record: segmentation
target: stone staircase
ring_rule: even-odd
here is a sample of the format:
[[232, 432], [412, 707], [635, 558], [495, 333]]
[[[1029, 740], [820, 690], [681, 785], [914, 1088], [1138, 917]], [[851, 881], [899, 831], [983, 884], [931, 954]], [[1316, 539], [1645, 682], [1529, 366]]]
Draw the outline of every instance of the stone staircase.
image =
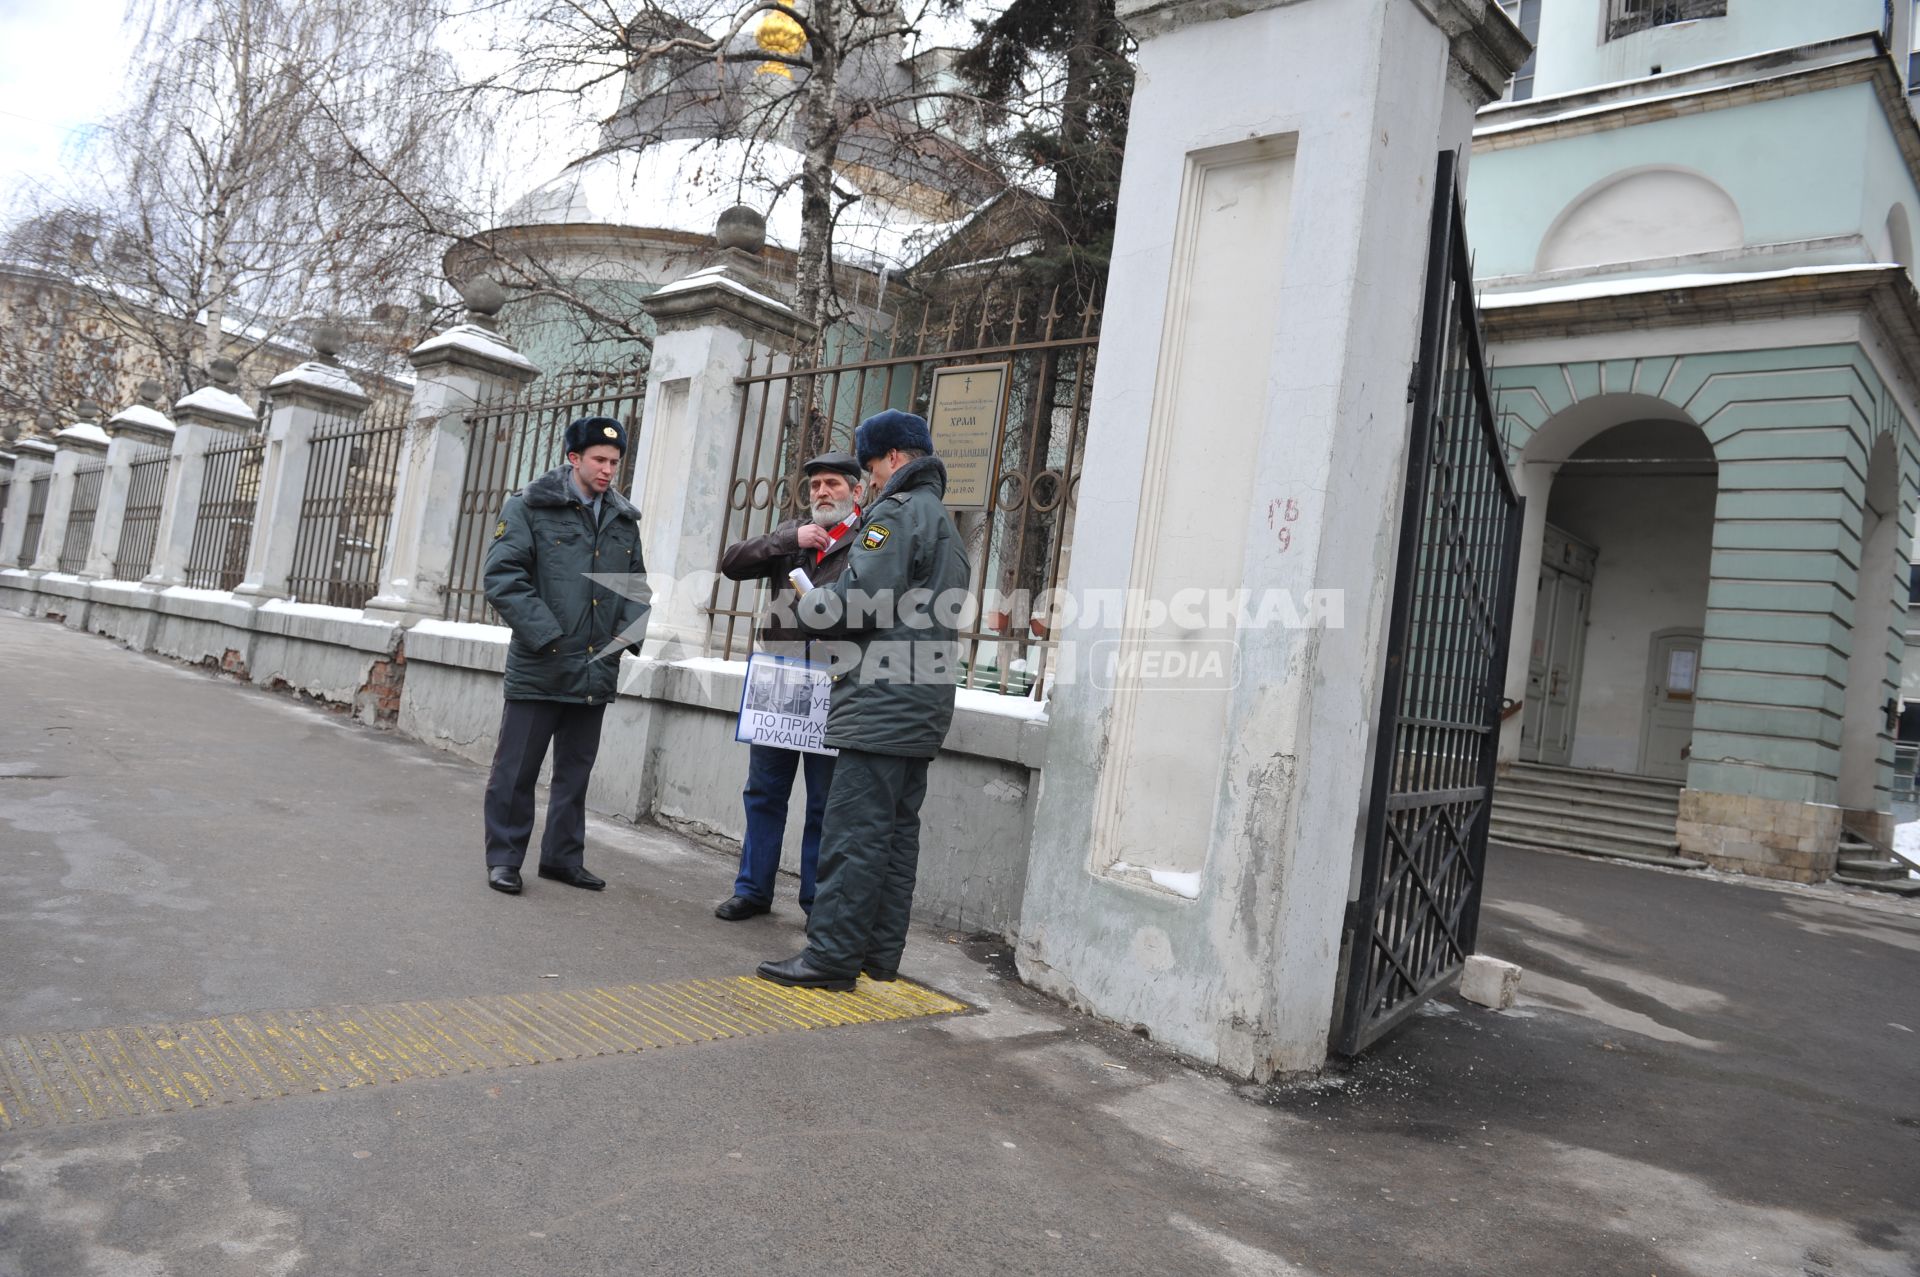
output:
[[1832, 882], [1905, 896], [1920, 896], [1920, 880], [1911, 876], [1908, 864], [1899, 858], [1884, 854], [1871, 843], [1848, 833], [1842, 836], [1836, 870]]
[[1704, 862], [1681, 857], [1675, 832], [1682, 781], [1531, 763], [1515, 763], [1497, 779], [1489, 840], [1503, 845], [1546, 849], [1627, 860], [1682, 869], [1704, 868]]

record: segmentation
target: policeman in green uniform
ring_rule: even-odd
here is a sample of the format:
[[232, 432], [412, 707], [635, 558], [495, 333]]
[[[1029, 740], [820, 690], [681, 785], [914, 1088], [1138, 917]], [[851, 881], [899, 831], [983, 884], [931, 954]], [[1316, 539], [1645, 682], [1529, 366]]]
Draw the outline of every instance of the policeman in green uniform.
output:
[[830, 641], [836, 670], [824, 742], [840, 751], [823, 823], [818, 882], [806, 950], [790, 958], [760, 964], [759, 976], [784, 985], [843, 990], [852, 988], [859, 973], [882, 981], [896, 978], [907, 932], [919, 854], [920, 807], [926, 793], [928, 769], [952, 722], [959, 649], [952, 623], [969, 582], [969, 564], [959, 532], [943, 504], [947, 475], [923, 418], [891, 409], [864, 420], [855, 433], [855, 454], [870, 475], [869, 491], [877, 493], [840, 577], [809, 592], [797, 610], [801, 628]]
[[600, 891], [605, 882], [584, 867], [585, 800], [606, 706], [615, 696], [620, 652], [641, 645], [650, 610], [636, 509], [611, 485], [627, 447], [626, 428], [612, 417], [588, 417], [571, 422], [565, 434], [566, 462], [506, 500], [484, 567], [485, 596], [511, 631], [504, 682], [505, 705], [484, 805], [488, 886], [511, 895], [522, 891], [520, 870], [532, 831], [535, 783], [550, 743], [554, 759], [538, 874], [576, 887]]

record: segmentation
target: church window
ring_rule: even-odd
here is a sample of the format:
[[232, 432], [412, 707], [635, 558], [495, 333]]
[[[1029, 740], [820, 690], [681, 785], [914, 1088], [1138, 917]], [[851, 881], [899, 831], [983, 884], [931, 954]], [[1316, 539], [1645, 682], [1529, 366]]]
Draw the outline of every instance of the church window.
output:
[[1536, 47], [1512, 78], [1506, 100], [1519, 101], [1533, 98], [1538, 55], [1537, 48], [1539, 35], [1541, 0], [1500, 0], [1500, 6]]

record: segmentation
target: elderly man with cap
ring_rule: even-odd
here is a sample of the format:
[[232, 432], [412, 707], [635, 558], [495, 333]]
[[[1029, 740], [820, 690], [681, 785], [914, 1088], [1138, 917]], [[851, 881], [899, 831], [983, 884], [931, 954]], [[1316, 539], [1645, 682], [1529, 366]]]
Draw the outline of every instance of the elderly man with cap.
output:
[[861, 972], [880, 981], [896, 979], [906, 938], [917, 868], [920, 818], [930, 763], [943, 743], [953, 716], [958, 649], [953, 622], [969, 583], [969, 565], [960, 534], [943, 504], [947, 475], [922, 417], [892, 410], [867, 418], [855, 433], [855, 453], [869, 473], [873, 496], [844, 568], [831, 583], [816, 586], [798, 605], [802, 631], [832, 640], [836, 670], [824, 742], [840, 750], [824, 820], [818, 888], [805, 950], [791, 958], [760, 964], [759, 976], [783, 985], [850, 990]]
[[[851, 454], [830, 452], [805, 462], [809, 509], [806, 515], [785, 521], [766, 534], [727, 545], [720, 560], [721, 573], [734, 580], [769, 580], [768, 602], [755, 634], [759, 649], [772, 655], [805, 659], [807, 643], [793, 615], [797, 596], [788, 584], [788, 574], [798, 567], [817, 585], [837, 579], [846, 563], [853, 535], [861, 520], [862, 466]], [[814, 899], [821, 824], [833, 773], [834, 757], [755, 743], [749, 746], [749, 766], [743, 798], [746, 824], [739, 869], [730, 897], [715, 908], [715, 916], [728, 922], [770, 912], [795, 770], [804, 770], [807, 795], [802, 841], [798, 904], [810, 912]]]
[[589, 417], [571, 422], [565, 434], [566, 461], [506, 500], [484, 566], [484, 594], [512, 633], [506, 659], [505, 706], [484, 805], [488, 886], [511, 895], [522, 891], [520, 870], [533, 829], [535, 782], [551, 743], [553, 764], [538, 875], [596, 892], [606, 884], [584, 866], [585, 800], [606, 706], [615, 696], [620, 651], [640, 646], [650, 612], [636, 509], [611, 486], [628, 444], [626, 429], [612, 417]]

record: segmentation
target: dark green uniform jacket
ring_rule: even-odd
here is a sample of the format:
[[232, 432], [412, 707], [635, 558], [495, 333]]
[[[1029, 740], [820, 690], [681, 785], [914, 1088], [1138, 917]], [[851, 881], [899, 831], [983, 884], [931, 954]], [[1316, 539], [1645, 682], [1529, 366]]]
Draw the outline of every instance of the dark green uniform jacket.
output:
[[[640, 646], [650, 610], [636, 508], [611, 487], [603, 494], [598, 528], [573, 482], [570, 466], [562, 465], [506, 500], [484, 567], [485, 596], [512, 631], [505, 674], [505, 699], [606, 704], [615, 695], [620, 651]], [[613, 578], [611, 584], [590, 579], [589, 573]]]
[[[956, 615], [953, 605], [969, 587], [969, 564], [959, 531], [942, 503], [948, 474], [942, 460], [932, 456], [913, 460], [896, 472], [878, 501], [868, 509], [839, 577], [811, 593], [798, 609], [800, 625], [809, 633], [858, 645], [859, 665], [835, 677], [825, 737], [828, 746], [917, 758], [936, 756], [952, 721], [960, 651], [953, 627], [939, 619]], [[951, 596], [945, 610], [935, 605], [944, 595]]]

